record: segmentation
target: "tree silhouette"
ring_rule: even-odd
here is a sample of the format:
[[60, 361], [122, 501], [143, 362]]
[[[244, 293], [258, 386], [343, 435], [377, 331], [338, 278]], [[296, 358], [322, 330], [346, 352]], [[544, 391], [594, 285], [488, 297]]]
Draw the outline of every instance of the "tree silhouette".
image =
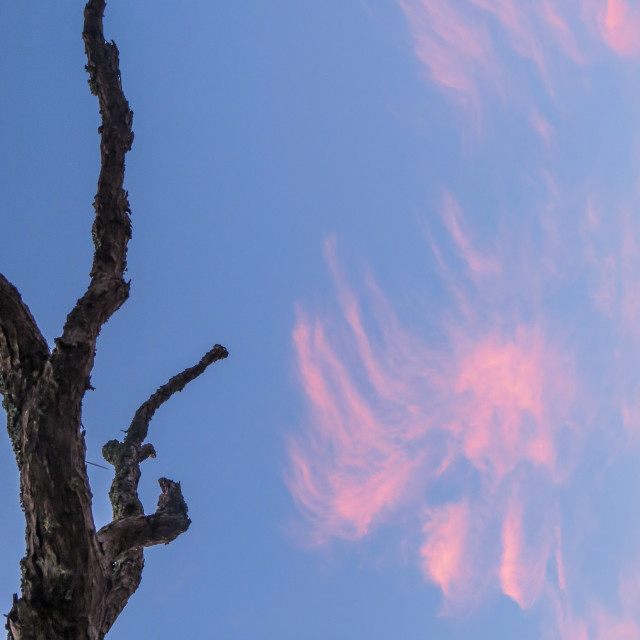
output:
[[85, 7], [83, 32], [91, 92], [98, 97], [101, 117], [101, 166], [94, 203], [95, 215], [92, 232], [95, 249], [88, 288], [69, 313], [60, 336], [51, 351], [17, 289], [0, 273], [0, 388], [7, 417], [7, 426], [20, 474], [20, 498], [26, 521], [26, 554], [22, 561], [21, 597], [15, 595], [6, 626], [9, 640], [103, 639], [141, 582], [144, 547], [172, 541], [191, 525], [179, 483], [162, 477], [159, 481], [161, 492], [155, 513], [146, 516], [138, 496], [141, 461], [156, 456], [152, 445], [145, 442], [150, 421], [156, 410], [176, 392], [204, 372], [209, 365], [228, 356], [226, 348], [216, 344], [195, 366], [188, 368], [157, 389], [138, 409], [122, 441], [112, 440], [103, 445], [103, 456], [116, 469], [109, 495], [113, 510], [113, 521], [96, 532], [92, 512], [92, 498], [86, 469], [84, 431], [81, 421], [82, 400], [90, 385], [97, 337], [102, 327], [129, 297], [129, 283], [123, 279], [131, 227], [127, 193], [123, 188], [125, 157], [133, 142], [132, 113], [121, 87], [118, 50], [114, 42], [106, 42], [103, 35], [104, 0], [89, 0]]

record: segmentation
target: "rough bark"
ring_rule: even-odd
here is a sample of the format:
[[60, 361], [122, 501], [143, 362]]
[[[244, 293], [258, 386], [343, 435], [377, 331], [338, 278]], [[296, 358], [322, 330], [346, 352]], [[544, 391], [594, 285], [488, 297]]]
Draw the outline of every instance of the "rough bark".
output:
[[97, 640], [103, 638], [139, 585], [144, 562], [143, 547], [172, 541], [189, 527], [187, 508], [178, 482], [160, 478], [161, 493], [155, 513], [146, 516], [137, 493], [141, 461], [156, 454], [151, 444], [145, 444], [150, 421], [157, 408], [216, 361], [228, 356], [225, 348], [216, 344], [199, 363], [177, 375], [159, 389], [138, 409], [122, 442], [112, 440], [105, 445], [103, 455], [116, 469], [110, 494], [114, 520], [96, 533], [91, 507], [92, 499], [86, 468], [81, 412], [82, 398], [89, 388], [98, 334], [105, 323], [129, 296], [129, 285], [123, 278], [131, 230], [129, 204], [124, 186], [125, 156], [133, 142], [132, 113], [122, 90], [117, 46], [104, 40], [102, 22], [105, 0], [89, 0], [85, 7], [83, 32], [91, 92], [98, 96], [101, 116], [101, 166], [94, 204], [95, 216], [92, 232], [95, 250], [88, 288], [68, 316], [52, 352], [17, 289], [0, 274], [0, 388], [7, 417], [7, 425], [20, 475], [20, 497], [26, 520], [26, 554], [22, 562], [21, 596], [15, 595], [6, 625], [9, 640]]

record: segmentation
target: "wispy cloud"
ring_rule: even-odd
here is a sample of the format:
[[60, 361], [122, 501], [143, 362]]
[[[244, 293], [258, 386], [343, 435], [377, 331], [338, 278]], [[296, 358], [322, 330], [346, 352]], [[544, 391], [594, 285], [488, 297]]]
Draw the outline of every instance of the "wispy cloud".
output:
[[464, 227], [463, 213], [460, 205], [448, 190], [443, 190], [443, 201], [441, 209], [441, 213], [444, 223], [456, 245], [459, 253], [462, 258], [471, 272], [482, 275], [499, 272], [499, 265], [496, 259], [491, 256], [486, 256], [474, 249], [468, 232]]
[[[440, 476], [455, 459], [464, 459], [484, 475], [488, 493], [481, 499], [497, 508], [493, 492], [520, 463], [543, 468], [545, 474], [557, 477], [556, 433], [560, 418], [572, 401], [573, 385], [567, 356], [548, 343], [542, 328], [515, 324], [512, 329], [475, 327], [478, 318], [464, 318], [472, 325], [447, 327], [449, 345], [430, 350], [401, 328], [375, 281], [368, 279], [378, 324], [365, 329], [357, 297], [346, 282], [337, 259], [335, 240], [328, 240], [325, 254], [335, 281], [344, 325], [311, 317], [299, 308], [294, 339], [302, 383], [309, 403], [312, 429], [290, 440], [291, 469], [288, 478], [289, 488], [313, 525], [315, 542], [321, 542], [335, 536], [356, 539], [368, 534], [372, 528], [406, 500], [408, 488]], [[487, 280], [503, 272], [498, 263], [474, 251], [462, 229], [463, 220], [452, 214], [453, 197], [448, 197], [448, 228], [455, 246], [469, 266], [468, 277]], [[433, 563], [432, 547], [439, 531], [453, 517], [460, 521], [464, 512], [453, 507], [432, 512], [426, 530], [432, 532], [422, 552], [426, 569], [438, 583], [443, 579], [445, 567]], [[453, 576], [447, 584], [455, 585]]]
[[447, 598], [456, 599], [470, 596], [471, 580], [469, 573], [471, 565], [468, 555], [470, 528], [469, 524], [470, 516], [469, 505], [465, 502], [460, 503], [451, 503], [434, 509], [429, 512], [427, 521], [423, 528], [426, 540], [421, 549], [422, 565], [426, 577], [439, 586]]
[[[591, 131], [582, 132], [573, 164], [567, 168], [565, 121], [553, 116], [559, 86], [566, 70], [586, 69], [594, 60], [610, 59], [619, 65], [636, 54], [640, 37], [640, 10], [623, 0], [517, 2], [513, 0], [397, 0], [408, 20], [415, 50], [431, 82], [457, 104], [480, 113], [490, 93], [522, 106], [524, 117], [507, 135], [520, 136], [524, 121], [529, 145], [520, 173], [496, 160], [495, 173], [505, 173], [490, 211], [485, 192], [476, 201], [472, 188], [463, 193], [459, 176], [450, 179], [458, 188], [435, 188], [435, 207], [419, 221], [432, 256], [430, 276], [438, 281], [436, 301], [426, 292], [429, 308], [422, 318], [407, 310], [398, 292], [384, 293], [371, 270], [361, 280], [342, 265], [337, 239], [329, 238], [323, 252], [335, 286], [337, 306], [320, 312], [302, 303], [297, 309], [294, 344], [300, 380], [308, 406], [304, 427], [289, 436], [288, 486], [306, 518], [311, 543], [371, 538], [385, 526], [400, 527], [427, 582], [441, 590], [444, 614], [490, 593], [506, 595], [522, 608], [545, 610], [544, 640], [638, 640], [640, 617], [632, 604], [640, 594], [640, 584], [602, 534], [614, 515], [598, 516], [606, 486], [612, 469], [640, 446], [640, 384], [636, 370], [640, 351], [640, 232], [637, 191], [613, 191], [582, 176], [569, 189], [563, 181], [598, 154], [582, 148]], [[592, 549], [609, 549], [610, 582], [620, 573], [620, 590], [607, 599], [586, 567]], [[519, 94], [522, 69], [539, 82], [535, 99]], [[640, 535], [640, 516], [624, 522]], [[562, 163], [552, 163], [553, 154], [562, 154]], [[509, 197], [510, 179], [519, 184]], [[623, 181], [616, 165], [615, 185]], [[596, 177], [609, 168], [597, 166]]]
[[476, 110], [480, 107], [480, 83], [488, 83], [498, 90], [502, 73], [489, 33], [484, 25], [480, 25], [463, 11], [454, 3], [435, 0], [398, 0], [410, 24], [416, 55], [427, 70], [429, 78], [446, 91], [455, 103]]
[[[325, 255], [337, 292], [339, 314], [312, 315], [299, 306], [294, 337], [300, 379], [309, 405], [308, 427], [289, 438], [288, 484], [310, 527], [307, 539], [318, 545], [336, 538], [358, 540], [401, 518], [410, 537], [420, 532], [419, 561], [426, 579], [439, 587], [450, 606], [475, 600], [488, 590], [501, 591], [525, 610], [545, 601], [554, 609], [559, 637], [576, 639], [618, 637], [622, 633], [635, 633], [634, 618], [579, 616], [568, 603], [576, 588], [575, 553], [566, 554], [562, 541], [576, 533], [560, 511], [564, 493], [572, 486], [577, 453], [597, 431], [589, 398], [589, 367], [615, 367], [619, 360], [613, 355], [610, 363], [589, 363], [589, 349], [578, 353], [568, 346], [566, 331], [557, 329], [562, 318], [542, 308], [532, 315], [526, 297], [514, 306], [514, 278], [525, 282], [537, 263], [549, 266], [535, 277], [537, 295], [557, 279], [567, 261], [565, 236], [572, 234], [561, 226], [550, 229], [542, 208], [537, 223], [542, 234], [536, 262], [528, 265], [520, 253], [498, 250], [478, 241], [454, 195], [445, 190], [438, 216], [448, 236], [431, 241], [438, 252], [438, 267], [451, 292], [448, 311], [441, 315], [438, 345], [429, 345], [425, 337], [404, 329], [392, 305], [370, 273], [358, 293], [349, 283], [339, 259], [336, 239], [326, 242]], [[640, 351], [631, 327], [640, 311], [625, 300], [625, 288], [635, 286], [639, 273], [632, 222], [622, 213], [604, 238], [597, 209], [589, 199], [579, 228], [583, 252], [575, 255], [594, 282], [603, 277], [602, 256], [616, 255], [614, 281], [628, 282], [605, 297], [603, 284], [591, 289], [591, 309], [600, 311]], [[608, 400], [630, 432], [639, 428], [640, 394], [612, 383]], [[424, 499], [439, 487], [455, 487], [456, 500]], [[505, 244], [520, 236], [515, 228]], [[464, 268], [455, 270], [450, 265], [457, 260]]]
[[538, 599], [545, 583], [547, 562], [550, 556], [551, 550], [549, 544], [551, 540], [552, 531], [547, 528], [543, 537], [535, 544], [527, 542], [526, 530], [524, 524], [524, 506], [520, 497], [514, 495], [510, 501], [501, 531], [502, 551], [499, 574], [502, 591], [514, 600], [524, 609], [531, 608]]
[[574, 382], [569, 358], [558, 353], [558, 347], [547, 343], [540, 328], [531, 328], [519, 325], [510, 337], [495, 333], [479, 340], [476, 344], [466, 346], [453, 387], [458, 395], [456, 400], [458, 423], [453, 429], [459, 432], [464, 455], [478, 468], [489, 470], [500, 479], [522, 462], [545, 467], [550, 474], [557, 474], [555, 438], [566, 410], [572, 400]]
[[497, 19], [507, 35], [515, 51], [522, 57], [532, 60], [541, 76], [548, 82], [548, 73], [546, 57], [542, 45], [540, 37], [534, 32], [527, 3], [516, 3], [511, 0], [470, 0], [473, 5], [491, 14]]
[[583, 66], [587, 64], [588, 60], [578, 43], [578, 39], [574, 30], [567, 19], [563, 14], [563, 11], [575, 17], [579, 15], [576, 11], [576, 5], [571, 2], [559, 3], [552, 0], [543, 0], [538, 5], [539, 15], [543, 23], [547, 27], [547, 32], [561, 52], [576, 64]]
[[550, 44], [563, 50], [575, 61], [582, 60], [576, 41], [568, 25], [550, 5], [515, 2], [508, 0], [463, 0], [459, 2], [428, 0], [397, 0], [407, 18], [413, 38], [415, 54], [428, 71], [428, 77], [458, 104], [480, 111], [483, 93], [494, 93], [504, 100], [517, 91], [510, 57], [504, 53], [495, 36], [498, 32], [505, 36], [516, 56], [532, 62], [549, 93], [554, 93], [548, 52]]
[[596, 636], [597, 640], [640, 640], [640, 629], [634, 620], [626, 619], [621, 619], [611, 615], [600, 609], [596, 613], [595, 619]]
[[482, 122], [490, 104], [514, 107], [526, 118], [533, 108], [534, 115], [529, 122], [548, 144], [550, 131], [548, 121], [540, 115], [550, 108], [565, 111], [565, 86], [571, 86], [580, 78], [587, 84], [585, 73], [610, 52], [622, 59], [636, 59], [640, 53], [640, 8], [627, 0], [599, 0], [518, 2], [514, 0], [395, 0], [407, 18], [415, 55], [424, 67], [429, 83], [454, 103], [465, 108], [477, 123]]
[[534, 108], [531, 115], [531, 122], [534, 129], [542, 138], [547, 148], [550, 148], [554, 135], [553, 127], [549, 123], [539, 112], [538, 110]]
[[636, 56], [640, 51], [640, 10], [635, 4], [631, 5], [625, 0], [584, 0], [585, 15], [597, 25], [598, 31], [605, 43], [617, 54], [624, 57]]
[[[294, 339], [303, 384], [312, 410], [314, 428], [306, 439], [290, 439], [289, 448], [292, 464], [288, 479], [288, 484], [296, 500], [314, 524], [314, 540], [317, 544], [332, 536], [356, 539], [366, 535], [375, 519], [383, 512], [396, 506], [412, 473], [421, 461], [421, 456], [409, 452], [407, 444], [423, 431], [406, 416], [398, 423], [392, 407], [387, 408], [384, 400], [362, 390], [363, 385], [340, 359], [326, 337], [322, 324], [318, 321], [312, 322], [300, 309]], [[374, 383], [374, 392], [380, 380], [375, 374], [379, 364], [369, 361], [368, 341], [359, 333], [359, 325], [350, 313], [353, 309], [347, 303], [345, 310], [364, 359], [365, 370]]]

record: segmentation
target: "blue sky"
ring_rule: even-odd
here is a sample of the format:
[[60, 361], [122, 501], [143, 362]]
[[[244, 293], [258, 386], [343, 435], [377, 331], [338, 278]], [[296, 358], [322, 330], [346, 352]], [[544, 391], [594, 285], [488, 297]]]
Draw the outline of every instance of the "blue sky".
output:
[[[134, 112], [135, 142], [126, 164], [134, 233], [129, 250], [130, 299], [103, 330], [84, 414], [89, 461], [101, 463], [101, 446], [126, 428], [136, 408], [157, 387], [219, 342], [231, 353], [159, 411], [149, 432], [159, 458], [143, 463], [142, 497], [148, 511], [155, 507], [159, 475], [181, 481], [193, 523], [189, 532], [167, 547], [148, 549], [142, 585], [110, 633], [111, 638], [347, 639], [640, 640], [639, 460], [640, 450], [640, 321], [639, 124], [640, 6], [628, 0], [359, 0], [352, 2], [186, 3], [110, 1], [104, 30], [119, 46], [124, 90]], [[81, 33], [83, 2], [34, 3], [26, 10], [16, 3], [0, 5], [0, 118], [1, 270], [19, 289], [50, 343], [88, 281], [92, 250], [90, 230], [99, 159], [97, 102], [87, 89]], [[24, 539], [15, 465], [7, 437], [0, 447], [1, 587], [7, 612], [18, 581]], [[97, 526], [108, 522], [110, 471], [89, 467]]]

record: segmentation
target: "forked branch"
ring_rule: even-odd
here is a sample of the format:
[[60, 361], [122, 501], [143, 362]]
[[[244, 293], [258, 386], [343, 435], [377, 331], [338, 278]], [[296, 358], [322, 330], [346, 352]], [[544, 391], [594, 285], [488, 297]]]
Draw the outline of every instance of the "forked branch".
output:
[[151, 444], [142, 444], [147, 436], [150, 422], [156, 410], [174, 394], [200, 375], [213, 363], [228, 356], [227, 350], [220, 345], [215, 345], [196, 365], [181, 372], [160, 387], [137, 410], [122, 442], [111, 440], [103, 448], [103, 457], [115, 467], [115, 476], [109, 493], [113, 511], [113, 522], [101, 529], [97, 535], [103, 552], [112, 568], [111, 580], [112, 588], [106, 603], [106, 615], [109, 620], [115, 620], [131, 595], [139, 585], [144, 564], [142, 549], [149, 546], [168, 543], [187, 530], [191, 523], [179, 483], [174, 482], [166, 478], [160, 478], [161, 493], [155, 514], [146, 516], [138, 495], [138, 485], [140, 477], [140, 463], [150, 457], [155, 457], [155, 450]]
[[191, 522], [188, 517], [188, 510], [181, 491], [180, 484], [165, 478], [160, 478], [159, 482], [162, 492], [159, 499], [156, 512], [150, 516], [138, 515], [116, 520], [101, 529], [98, 533], [98, 538], [107, 557], [112, 561], [123, 553], [138, 547], [146, 547], [161, 544], [168, 544], [188, 529]]
[[112, 440], [103, 447], [103, 455], [116, 469], [110, 493], [114, 521], [96, 533], [91, 506], [92, 497], [87, 476], [82, 421], [82, 399], [90, 384], [96, 341], [101, 328], [129, 296], [129, 284], [123, 279], [131, 230], [129, 203], [123, 187], [126, 154], [132, 145], [132, 114], [121, 85], [117, 45], [104, 41], [102, 22], [105, 0], [88, 0], [85, 8], [83, 33], [91, 91], [98, 96], [101, 116], [101, 167], [94, 204], [95, 216], [92, 231], [95, 250], [88, 288], [69, 314], [52, 353], [16, 288], [0, 274], [0, 388], [20, 473], [20, 498], [26, 521], [26, 554], [22, 562], [21, 597], [16, 596], [7, 618], [8, 640], [102, 640], [140, 583], [144, 562], [143, 547], [171, 542], [191, 525], [179, 483], [160, 478], [161, 493], [155, 513], [146, 516], [138, 496], [141, 461], [156, 454], [151, 444], [144, 443], [153, 414], [166, 401], [228, 352], [217, 344], [195, 365], [176, 375], [149, 397], [138, 409], [122, 442]]
[[156, 410], [174, 394], [180, 391], [190, 382], [199, 376], [213, 363], [228, 356], [227, 349], [216, 344], [197, 364], [182, 371], [156, 390], [137, 410], [122, 442], [111, 440], [103, 448], [103, 457], [115, 467], [115, 475], [110, 492], [114, 520], [109, 531], [114, 532], [121, 531], [126, 540], [136, 540], [135, 545], [122, 541], [108, 543], [113, 548], [122, 551], [131, 546], [148, 546], [168, 541], [169, 536], [175, 537], [188, 528], [187, 509], [178, 484], [166, 479], [159, 480], [163, 492], [158, 503], [158, 509], [154, 515], [145, 517], [143, 507], [138, 496], [138, 485], [140, 477], [140, 463], [149, 457], [156, 457], [152, 444], [143, 444], [147, 436], [150, 422]]

